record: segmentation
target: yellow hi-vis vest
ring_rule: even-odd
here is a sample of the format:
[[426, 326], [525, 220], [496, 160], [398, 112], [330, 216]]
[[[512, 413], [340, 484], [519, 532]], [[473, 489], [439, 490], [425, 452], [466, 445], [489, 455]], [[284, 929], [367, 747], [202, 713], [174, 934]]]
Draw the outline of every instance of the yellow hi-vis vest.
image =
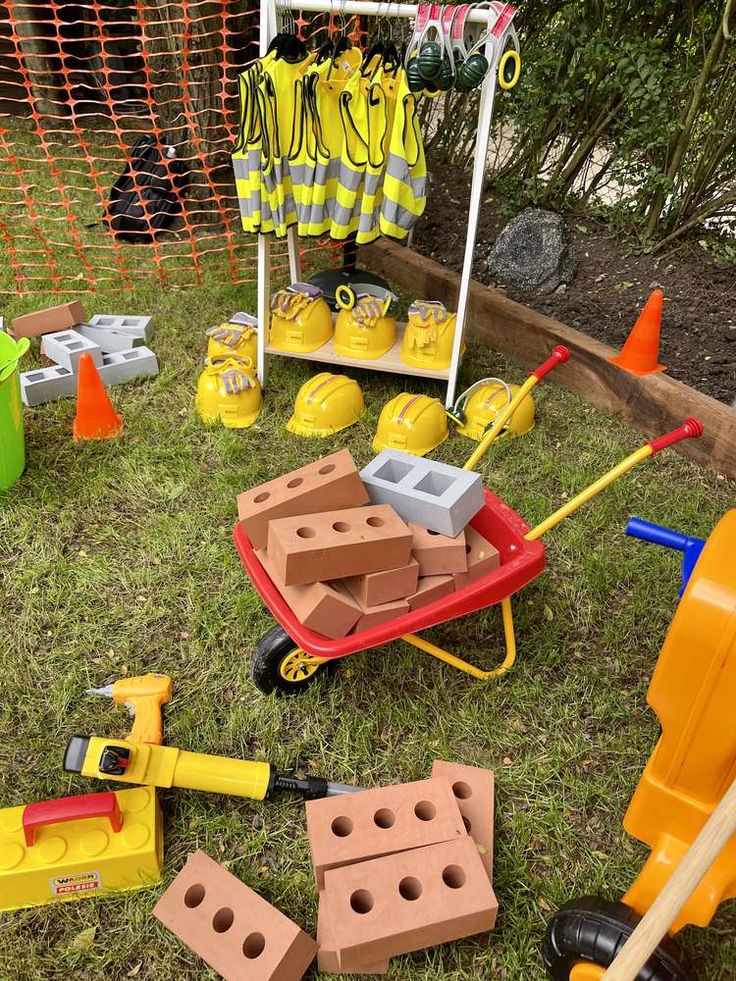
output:
[[383, 181], [388, 157], [389, 145], [395, 111], [397, 81], [394, 73], [387, 72], [382, 67], [371, 79], [367, 92], [367, 137], [368, 149], [362, 196], [360, 202], [360, 212], [356, 240], [357, 244], [367, 244], [375, 240], [380, 234], [379, 226], [381, 205], [383, 197]]
[[264, 66], [276, 56], [271, 51], [264, 59], [256, 62], [240, 75], [238, 80], [240, 103], [240, 115], [237, 139], [231, 155], [243, 230], [251, 233], [273, 231], [273, 222], [268, 197], [262, 191], [261, 168], [262, 138], [262, 120], [258, 97], [258, 85]]
[[389, 151], [383, 183], [383, 195], [379, 224], [382, 234], [403, 240], [425, 209], [427, 172], [422, 138], [416, 113], [416, 97], [409, 89], [405, 71], [400, 69], [396, 98], [396, 106], [389, 144]]

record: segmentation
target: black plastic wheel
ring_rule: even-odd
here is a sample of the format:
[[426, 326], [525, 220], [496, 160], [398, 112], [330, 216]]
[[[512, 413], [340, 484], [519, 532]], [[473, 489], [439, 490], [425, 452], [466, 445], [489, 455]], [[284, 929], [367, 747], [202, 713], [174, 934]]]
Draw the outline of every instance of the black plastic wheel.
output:
[[294, 642], [280, 626], [276, 626], [261, 638], [253, 652], [251, 659], [251, 678], [257, 688], [264, 694], [276, 693], [284, 695], [296, 695], [302, 693], [320, 677], [325, 678], [332, 674], [337, 665], [335, 660], [316, 664]]
[[[642, 917], [623, 902], [610, 902], [597, 897], [585, 897], [570, 902], [560, 909], [549, 922], [543, 946], [543, 960], [552, 981], [569, 981], [570, 973], [576, 963], [586, 961], [604, 969], [609, 967]], [[673, 939], [666, 936], [655, 951], [645, 966], [634, 981], [698, 981], [685, 950]]]

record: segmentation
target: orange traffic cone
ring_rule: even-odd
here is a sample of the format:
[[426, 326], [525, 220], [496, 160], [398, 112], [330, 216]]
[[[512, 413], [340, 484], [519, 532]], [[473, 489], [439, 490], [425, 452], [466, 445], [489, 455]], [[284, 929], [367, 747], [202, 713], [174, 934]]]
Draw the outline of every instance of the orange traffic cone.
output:
[[662, 289], [655, 289], [649, 297], [636, 322], [618, 355], [608, 360], [625, 370], [638, 375], [644, 375], [666, 370], [666, 366], [658, 362], [659, 343], [662, 317], [663, 293]]
[[78, 370], [77, 409], [73, 427], [74, 440], [105, 439], [123, 435], [123, 417], [115, 412], [104, 384], [89, 353], [83, 353], [79, 359]]

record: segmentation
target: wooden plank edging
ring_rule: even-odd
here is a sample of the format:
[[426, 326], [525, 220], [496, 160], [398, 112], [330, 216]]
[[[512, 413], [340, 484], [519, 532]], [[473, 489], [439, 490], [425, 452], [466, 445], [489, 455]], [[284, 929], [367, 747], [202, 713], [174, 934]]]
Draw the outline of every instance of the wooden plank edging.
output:
[[[473, 281], [471, 285], [468, 333], [527, 368], [533, 368], [546, 358], [555, 344], [564, 343], [571, 351], [570, 361], [554, 370], [553, 380], [581, 396], [597, 408], [614, 414], [639, 431], [653, 438], [675, 428], [688, 416], [695, 416], [703, 422], [705, 432], [701, 438], [684, 440], [676, 445], [677, 452], [715, 471], [736, 480], [736, 410], [664, 374], [639, 377], [625, 372], [608, 361], [615, 350], [577, 330], [509, 299], [504, 293]], [[456, 273], [409, 249], [384, 239], [361, 249], [361, 259], [371, 270], [384, 276], [397, 288], [415, 298], [440, 300], [452, 307], [456, 301], [460, 279]]]

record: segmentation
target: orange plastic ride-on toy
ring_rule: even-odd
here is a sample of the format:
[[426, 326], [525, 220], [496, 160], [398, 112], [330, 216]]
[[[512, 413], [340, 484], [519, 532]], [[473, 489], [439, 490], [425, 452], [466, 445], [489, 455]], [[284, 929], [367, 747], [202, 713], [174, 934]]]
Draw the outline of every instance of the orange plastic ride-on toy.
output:
[[[662, 648], [648, 692], [648, 702], [659, 718], [663, 730], [624, 817], [624, 830], [650, 847], [651, 855], [621, 902], [609, 902], [596, 898], [575, 899], [560, 910], [550, 922], [544, 944], [544, 962], [553, 981], [600, 981], [641, 919], [654, 902], [736, 777], [736, 509], [723, 516], [705, 543], [634, 518], [626, 533], [683, 551], [683, 584], [680, 602]], [[633, 981], [694, 981], [696, 975], [683, 948], [672, 937], [687, 924], [707, 927], [721, 902], [736, 897], [736, 835], [728, 842], [674, 917], [668, 932]]]

